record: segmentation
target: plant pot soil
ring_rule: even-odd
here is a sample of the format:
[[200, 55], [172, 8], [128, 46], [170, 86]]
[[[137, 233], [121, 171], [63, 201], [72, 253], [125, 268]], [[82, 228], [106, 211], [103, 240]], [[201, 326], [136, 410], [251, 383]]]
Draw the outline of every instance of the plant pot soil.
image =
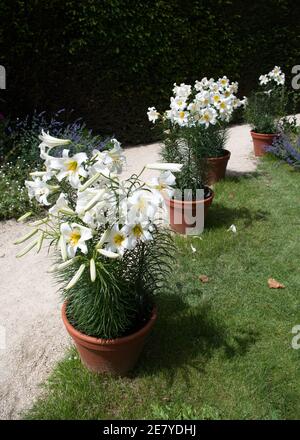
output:
[[207, 158], [206, 160], [208, 165], [208, 170], [206, 179], [206, 183], [207, 185], [211, 185], [225, 178], [226, 171], [227, 165], [231, 155], [230, 151], [224, 149], [223, 154], [222, 156], [216, 157]]
[[75, 329], [70, 323], [67, 317], [66, 312], [67, 305], [65, 301], [62, 307], [62, 317], [65, 327], [72, 338], [75, 344], [83, 364], [91, 371], [97, 373], [109, 373], [123, 376], [134, 367], [144, 346], [145, 342], [153, 327], [157, 318], [157, 310], [155, 306], [148, 322], [139, 330], [127, 336], [114, 339], [104, 339], [88, 336]]
[[[182, 234], [186, 234], [188, 230], [195, 229], [196, 221], [193, 223], [187, 219], [190, 219], [196, 216], [197, 208], [203, 210], [203, 226], [204, 228], [204, 223], [208, 210], [212, 203], [214, 197], [214, 193], [210, 188], [209, 191], [205, 198], [201, 200], [185, 201], [173, 199], [165, 199], [169, 212], [169, 216], [170, 226], [173, 231]], [[201, 230], [201, 224], [200, 227]]]
[[272, 143], [277, 134], [265, 134], [257, 133], [251, 130], [251, 134], [253, 142], [255, 156], [260, 157], [265, 155], [266, 153], [265, 149], [269, 146], [273, 144]]

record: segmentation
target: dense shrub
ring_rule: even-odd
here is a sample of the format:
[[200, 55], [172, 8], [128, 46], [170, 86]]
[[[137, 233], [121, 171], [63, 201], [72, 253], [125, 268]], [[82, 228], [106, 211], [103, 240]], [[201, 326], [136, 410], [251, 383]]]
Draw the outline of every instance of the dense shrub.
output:
[[150, 1], [140, 0], [87, 0], [80, 2], [73, 0], [54, 0], [47, 2], [40, 0], [2, 0], [0, 7], [2, 22], [0, 33], [0, 61], [7, 69], [7, 89], [3, 94], [6, 101], [6, 112], [11, 112], [15, 115], [30, 112], [34, 109], [55, 111], [63, 107], [75, 109], [76, 115], [83, 116], [88, 126], [105, 135], [116, 135], [121, 141], [134, 143], [151, 140], [155, 136], [146, 117], [146, 108], [154, 103], [161, 108], [166, 108], [170, 88], [175, 81], [191, 82], [206, 75], [218, 77], [224, 74], [240, 82], [242, 94], [247, 94], [256, 82], [259, 74], [278, 64], [287, 72], [291, 72], [291, 67], [299, 62], [300, 4], [291, 0], [271, 0], [246, 2], [242, 0], [154, 0]]

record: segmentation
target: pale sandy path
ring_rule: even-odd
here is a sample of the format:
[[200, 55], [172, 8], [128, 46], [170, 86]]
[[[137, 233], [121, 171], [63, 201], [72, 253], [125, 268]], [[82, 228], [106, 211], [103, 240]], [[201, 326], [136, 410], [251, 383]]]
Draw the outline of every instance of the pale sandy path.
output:
[[[47, 272], [50, 262], [46, 255], [46, 249], [39, 255], [31, 253], [19, 260], [15, 259], [16, 248], [12, 243], [18, 237], [22, 236], [28, 228], [13, 221], [0, 222], [0, 378], [0, 418], [18, 419], [21, 413], [32, 405], [36, 397], [41, 391], [39, 384], [45, 380], [55, 364], [64, 354], [69, 341], [61, 321], [59, 299], [57, 288], [53, 283], [51, 276]], [[227, 148], [233, 153], [228, 167], [229, 171], [248, 173], [254, 171], [256, 167], [256, 162], [252, 154], [252, 147], [248, 126], [242, 125], [231, 129]], [[126, 149], [128, 167], [124, 174], [127, 178], [132, 172], [138, 172], [144, 164], [159, 160], [160, 144], [145, 145]], [[2, 348], [3, 342], [3, 326], [6, 332], [6, 349]], [[147, 171], [144, 178], [150, 177], [153, 172]]]

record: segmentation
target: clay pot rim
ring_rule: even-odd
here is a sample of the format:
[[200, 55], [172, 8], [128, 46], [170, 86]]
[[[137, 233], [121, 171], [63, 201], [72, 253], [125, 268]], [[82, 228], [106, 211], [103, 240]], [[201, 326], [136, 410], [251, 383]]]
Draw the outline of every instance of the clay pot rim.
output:
[[147, 322], [141, 329], [127, 336], [111, 339], [98, 338], [91, 336], [86, 335], [82, 333], [73, 327], [70, 323], [68, 319], [66, 314], [67, 300], [62, 304], [62, 319], [66, 327], [68, 332], [74, 337], [79, 339], [83, 342], [99, 346], [111, 346], [122, 345], [139, 338], [145, 335], [153, 326], [157, 318], [157, 308], [155, 305], [153, 308], [150, 319]]
[[224, 156], [211, 157], [207, 157], [206, 160], [211, 161], [217, 161], [226, 159], [230, 160], [229, 159], [231, 155], [231, 152], [229, 150], [225, 149], [223, 149], [224, 154], [222, 155]]
[[211, 194], [210, 196], [206, 198], [201, 200], [185, 201], [173, 199], [165, 198], [165, 202], [166, 202], [168, 206], [173, 205], [187, 205], [187, 206], [191, 205], [204, 203], [213, 199], [215, 195], [214, 191], [210, 188]]
[[270, 134], [258, 133], [252, 130], [250, 130], [250, 132], [253, 137], [262, 138], [269, 138], [274, 137], [278, 135], [278, 133]]

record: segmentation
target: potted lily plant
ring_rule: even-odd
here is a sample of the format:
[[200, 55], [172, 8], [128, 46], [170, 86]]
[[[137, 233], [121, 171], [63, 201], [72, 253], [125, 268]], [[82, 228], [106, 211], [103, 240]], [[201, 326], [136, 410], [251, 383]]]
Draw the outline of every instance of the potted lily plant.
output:
[[196, 81], [193, 87], [183, 83], [179, 86], [174, 83], [173, 94], [170, 100], [170, 109], [161, 114], [153, 107], [148, 108], [148, 118], [152, 123], [160, 122], [163, 132], [164, 148], [162, 153], [163, 159], [178, 155], [184, 155], [182, 149], [183, 141], [189, 143], [188, 147], [195, 162], [200, 162], [205, 169], [205, 182], [209, 185], [225, 177], [227, 164], [230, 158], [230, 152], [225, 149], [228, 125], [234, 110], [243, 105], [245, 101], [239, 99], [236, 95], [238, 91], [238, 83], [229, 81], [228, 77], [224, 76], [217, 80], [204, 78], [200, 81]]
[[245, 121], [251, 125], [251, 135], [253, 142], [255, 156], [262, 156], [266, 154], [266, 148], [272, 144], [279, 131], [279, 127], [280, 121], [287, 113], [288, 94], [285, 85], [285, 75], [278, 66], [275, 66], [272, 71], [259, 77], [260, 89], [252, 93], [247, 101], [244, 112]]
[[[169, 231], [160, 225], [158, 215], [165, 201], [161, 189], [171, 191], [170, 180], [174, 182], [175, 178], [169, 169], [178, 172], [182, 166], [174, 164], [151, 164], [150, 168], [161, 170], [161, 175], [148, 185], [141, 180], [141, 173], [122, 181], [120, 175], [125, 159], [122, 148], [116, 138], [107, 142], [104, 150], [94, 150], [89, 157], [85, 152], [72, 155], [72, 146], [69, 140], [55, 138], [43, 132], [41, 136], [40, 152], [45, 165], [43, 169], [32, 173], [32, 180], [26, 182], [30, 198], [36, 199], [45, 209], [45, 217], [29, 223], [32, 229], [27, 235], [17, 240], [16, 244], [30, 242], [18, 253], [19, 258], [31, 250], [39, 252], [45, 241], [53, 250], [54, 263], [51, 270], [60, 284], [63, 297], [62, 319], [77, 348], [83, 363], [89, 369], [97, 373], [107, 372], [124, 375], [135, 365], [147, 337], [156, 321], [157, 313], [154, 297], [163, 287], [170, 269], [173, 247]], [[18, 221], [29, 221], [30, 213], [26, 213]], [[60, 155], [54, 150], [66, 147]], [[159, 178], [160, 186], [156, 184]]]
[[[168, 162], [174, 162], [183, 164], [181, 172], [177, 177], [176, 186], [178, 190], [173, 198], [166, 200], [170, 214], [170, 223], [173, 230], [185, 234], [190, 229], [201, 232], [206, 214], [213, 200], [214, 193], [208, 185], [224, 178], [228, 161], [231, 153], [225, 149], [227, 129], [228, 123], [234, 110], [244, 104], [235, 95], [238, 88], [237, 83], [231, 83], [226, 76], [216, 81], [205, 78], [195, 83], [194, 87], [183, 83], [178, 86], [174, 83], [173, 95], [171, 99], [170, 109], [161, 114], [153, 107], [148, 108], [148, 118], [151, 122], [160, 124], [163, 138], [162, 158]], [[195, 229], [190, 220], [195, 218], [197, 209], [201, 211], [195, 222], [200, 219], [200, 225]]]

